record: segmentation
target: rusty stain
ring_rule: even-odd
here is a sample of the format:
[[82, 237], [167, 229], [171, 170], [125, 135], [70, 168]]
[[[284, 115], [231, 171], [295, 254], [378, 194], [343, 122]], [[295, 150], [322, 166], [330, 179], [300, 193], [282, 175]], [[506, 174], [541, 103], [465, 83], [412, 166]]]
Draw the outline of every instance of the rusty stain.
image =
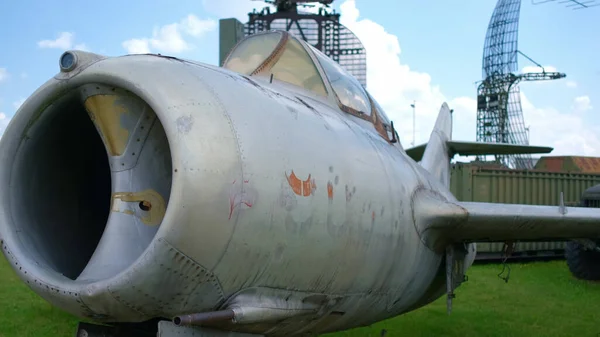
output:
[[147, 189], [139, 192], [117, 192], [112, 194], [111, 207], [111, 212], [119, 212], [130, 215], [135, 215], [134, 211], [122, 203], [135, 203], [136, 208], [140, 202], [150, 204], [151, 206], [140, 218], [144, 224], [152, 226], [158, 225], [161, 223], [166, 211], [165, 202], [161, 195], [157, 192], [151, 189]]
[[328, 197], [331, 201], [333, 198], [334, 193], [333, 188], [333, 184], [330, 182], [327, 183], [327, 189]]
[[128, 112], [126, 108], [117, 102], [119, 95], [94, 95], [85, 100], [85, 107], [90, 117], [97, 126], [101, 134], [105, 141], [107, 149], [112, 156], [119, 156], [124, 153], [129, 137], [129, 130], [125, 128], [121, 125], [121, 116]]
[[600, 159], [595, 157], [572, 157], [574, 163], [580, 170], [580, 172], [589, 173], [600, 173]]
[[316, 186], [315, 179], [311, 179], [311, 174], [309, 174], [307, 179], [303, 181], [298, 178], [295, 174], [293, 169], [291, 173], [288, 177], [286, 173], [286, 178], [290, 186], [296, 195], [308, 197], [306, 196], [313, 195], [315, 190], [316, 190]]
[[542, 157], [535, 166], [536, 169], [540, 169], [552, 172], [562, 172], [573, 171], [585, 173], [600, 173], [600, 158], [596, 157], [574, 156], [556, 156], [554, 157]]

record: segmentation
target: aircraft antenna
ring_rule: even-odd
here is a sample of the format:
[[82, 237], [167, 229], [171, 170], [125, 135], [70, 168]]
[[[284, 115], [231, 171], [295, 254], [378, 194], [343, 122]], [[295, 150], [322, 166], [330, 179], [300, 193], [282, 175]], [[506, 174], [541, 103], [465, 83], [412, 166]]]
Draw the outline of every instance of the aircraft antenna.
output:
[[[538, 63], [525, 54], [518, 50], [518, 31], [521, 0], [498, 0], [489, 23], [484, 44], [482, 71], [483, 80], [478, 87], [477, 108], [477, 142], [520, 144], [525, 145], [529, 143], [521, 106], [519, 81], [553, 80], [566, 77], [565, 73], [553, 72], [548, 72]], [[496, 156], [497, 161], [507, 166], [520, 169], [533, 169], [533, 161], [531, 155], [524, 155]], [[515, 74], [518, 69], [517, 56], [520, 54], [541, 68], [541, 72], [530, 72], [522, 74]]]
[[[271, 7], [266, 7], [259, 11], [255, 10], [249, 14], [249, 20], [244, 26], [244, 35], [248, 36], [259, 32], [271, 30], [285, 30], [309, 43], [335, 61], [351, 75], [356, 78], [366, 88], [366, 50], [360, 40], [346, 27], [339, 22], [340, 15], [329, 9], [334, 0], [261, 0], [275, 7], [276, 11], [271, 13]], [[302, 11], [301, 8], [315, 8], [319, 7], [317, 12]]]

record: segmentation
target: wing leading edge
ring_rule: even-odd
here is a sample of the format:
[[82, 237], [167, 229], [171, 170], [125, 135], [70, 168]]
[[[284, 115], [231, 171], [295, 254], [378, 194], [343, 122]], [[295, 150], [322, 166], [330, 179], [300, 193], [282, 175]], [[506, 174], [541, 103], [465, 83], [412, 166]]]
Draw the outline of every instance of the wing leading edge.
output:
[[[552, 152], [553, 147], [536, 146], [512, 144], [498, 143], [470, 142], [466, 141], [446, 141], [450, 158], [457, 154], [465, 156], [480, 155], [498, 155], [521, 154], [543, 154]], [[428, 144], [426, 143], [407, 149], [406, 151], [407, 155], [417, 162], [421, 160]]]
[[432, 192], [425, 192], [415, 195], [414, 206], [416, 225], [423, 241], [431, 248], [437, 250], [443, 250], [448, 244], [466, 242], [538, 241], [536, 240], [548, 241], [583, 238], [596, 239], [600, 238], [600, 208], [592, 208], [556, 206], [545, 206], [452, 201], [446, 200]]

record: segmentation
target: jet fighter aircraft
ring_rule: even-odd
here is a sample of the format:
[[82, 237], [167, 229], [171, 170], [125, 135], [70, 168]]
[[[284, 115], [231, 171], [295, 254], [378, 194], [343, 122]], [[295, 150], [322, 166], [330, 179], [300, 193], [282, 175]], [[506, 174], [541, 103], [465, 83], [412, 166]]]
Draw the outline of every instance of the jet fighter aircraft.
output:
[[104, 325], [80, 324], [80, 335], [164, 336], [310, 336], [364, 326], [417, 309], [447, 294], [449, 300], [476, 256], [474, 241], [557, 240], [600, 237], [600, 209], [459, 202], [449, 190], [450, 159], [456, 154], [470, 155], [550, 152], [552, 148], [452, 141], [452, 121], [449, 106], [443, 103], [428, 144], [404, 151], [394, 126], [374, 98], [335, 62], [302, 40], [280, 30], [248, 36], [233, 49], [222, 67], [154, 54], [109, 57], [81, 51], [67, 51], [59, 59], [60, 72], [30, 96], [15, 115], [0, 141], [0, 234], [2, 250], [15, 272], [33, 291], [53, 305], [80, 318]]

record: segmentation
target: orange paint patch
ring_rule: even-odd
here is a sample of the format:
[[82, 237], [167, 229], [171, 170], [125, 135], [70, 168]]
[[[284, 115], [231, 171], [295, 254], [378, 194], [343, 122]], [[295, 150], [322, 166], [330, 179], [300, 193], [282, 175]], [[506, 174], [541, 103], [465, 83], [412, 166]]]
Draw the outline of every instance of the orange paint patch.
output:
[[298, 178], [295, 174], [293, 170], [289, 176], [285, 175], [290, 186], [296, 195], [303, 196], [308, 196], [313, 194], [316, 189], [316, 184], [314, 179], [311, 179], [311, 174], [309, 174], [307, 179], [303, 181]]
[[330, 200], [333, 199], [333, 193], [334, 195], [333, 189], [333, 185], [330, 181], [329, 183], [328, 181], [327, 188], [328, 197]]

